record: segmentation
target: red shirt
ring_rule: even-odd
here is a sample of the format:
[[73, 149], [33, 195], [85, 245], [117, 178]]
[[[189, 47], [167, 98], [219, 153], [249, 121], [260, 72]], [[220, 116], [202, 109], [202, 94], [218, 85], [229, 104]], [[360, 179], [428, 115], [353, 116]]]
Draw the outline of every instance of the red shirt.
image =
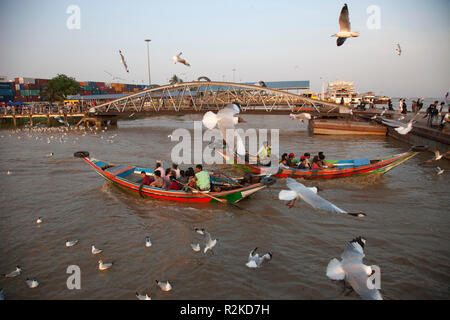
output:
[[318, 163], [313, 163], [311, 167], [311, 169], [315, 170], [316, 169], [320, 169], [320, 167], [316, 164]]
[[181, 190], [180, 184], [175, 181], [172, 181], [172, 182], [169, 187], [168, 189], [171, 190]]
[[146, 175], [145, 176], [143, 179], [143, 182], [141, 182], [145, 185], [150, 185], [151, 182], [149, 177]]

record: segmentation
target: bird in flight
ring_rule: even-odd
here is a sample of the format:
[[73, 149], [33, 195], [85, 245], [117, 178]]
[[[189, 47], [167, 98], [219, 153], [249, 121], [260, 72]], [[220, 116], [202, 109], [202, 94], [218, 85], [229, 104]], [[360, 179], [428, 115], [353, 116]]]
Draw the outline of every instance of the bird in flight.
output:
[[396, 51], [399, 56], [401, 55], [402, 49], [401, 50], [400, 44], [397, 43], [397, 46]]
[[129, 71], [124, 57], [120, 49], [119, 52], [119, 53], [121, 57], [121, 61], [127, 73], [129, 73]]
[[180, 57], [182, 53], [181, 51], [178, 55], [173, 56], [174, 63], [176, 64], [177, 62], [180, 63], [181, 63], [187, 66], [191, 66], [190, 65], [187, 61], [187, 60]]
[[332, 37], [338, 37], [337, 42], [337, 46], [339, 46], [343, 45], [346, 39], [352, 37], [357, 37], [359, 36], [359, 32], [352, 32], [351, 30], [351, 26], [349, 18], [349, 13], [348, 9], [347, 4], [344, 4], [339, 17], [340, 30], [339, 32], [332, 35]]

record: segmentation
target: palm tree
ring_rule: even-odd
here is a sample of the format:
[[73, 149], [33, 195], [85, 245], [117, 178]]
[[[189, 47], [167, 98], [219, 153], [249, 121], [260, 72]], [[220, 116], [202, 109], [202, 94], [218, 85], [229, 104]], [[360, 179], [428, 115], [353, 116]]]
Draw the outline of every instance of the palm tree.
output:
[[169, 84], [170, 84], [174, 85], [173, 84], [181, 83], [184, 81], [180, 78], [176, 76], [178, 75], [173, 75], [171, 79], [169, 80]]

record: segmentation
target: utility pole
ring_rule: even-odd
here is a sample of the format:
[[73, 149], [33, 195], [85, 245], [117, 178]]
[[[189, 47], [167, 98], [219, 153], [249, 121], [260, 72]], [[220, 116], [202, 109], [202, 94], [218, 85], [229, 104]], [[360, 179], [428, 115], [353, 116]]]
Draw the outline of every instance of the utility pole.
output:
[[151, 83], [150, 70], [150, 66], [149, 49], [149, 42], [151, 41], [150, 39], [146, 39], [145, 42], [147, 42], [147, 48], [148, 64], [148, 83], [149, 87]]

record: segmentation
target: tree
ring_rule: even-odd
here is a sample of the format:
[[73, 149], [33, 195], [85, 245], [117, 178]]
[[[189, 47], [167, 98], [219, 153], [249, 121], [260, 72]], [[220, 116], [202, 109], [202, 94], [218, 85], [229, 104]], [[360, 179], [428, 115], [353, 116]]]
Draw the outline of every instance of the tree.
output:
[[78, 93], [81, 91], [81, 87], [79, 83], [73, 78], [63, 74], [59, 74], [50, 80], [48, 84], [44, 87], [42, 95], [51, 103], [55, 101], [62, 101], [66, 99], [68, 95], [73, 95]]
[[182, 83], [183, 81], [182, 79], [177, 77], [176, 75], [173, 75], [171, 79], [169, 80], [169, 84], [173, 84], [171, 85], [178, 83]]

